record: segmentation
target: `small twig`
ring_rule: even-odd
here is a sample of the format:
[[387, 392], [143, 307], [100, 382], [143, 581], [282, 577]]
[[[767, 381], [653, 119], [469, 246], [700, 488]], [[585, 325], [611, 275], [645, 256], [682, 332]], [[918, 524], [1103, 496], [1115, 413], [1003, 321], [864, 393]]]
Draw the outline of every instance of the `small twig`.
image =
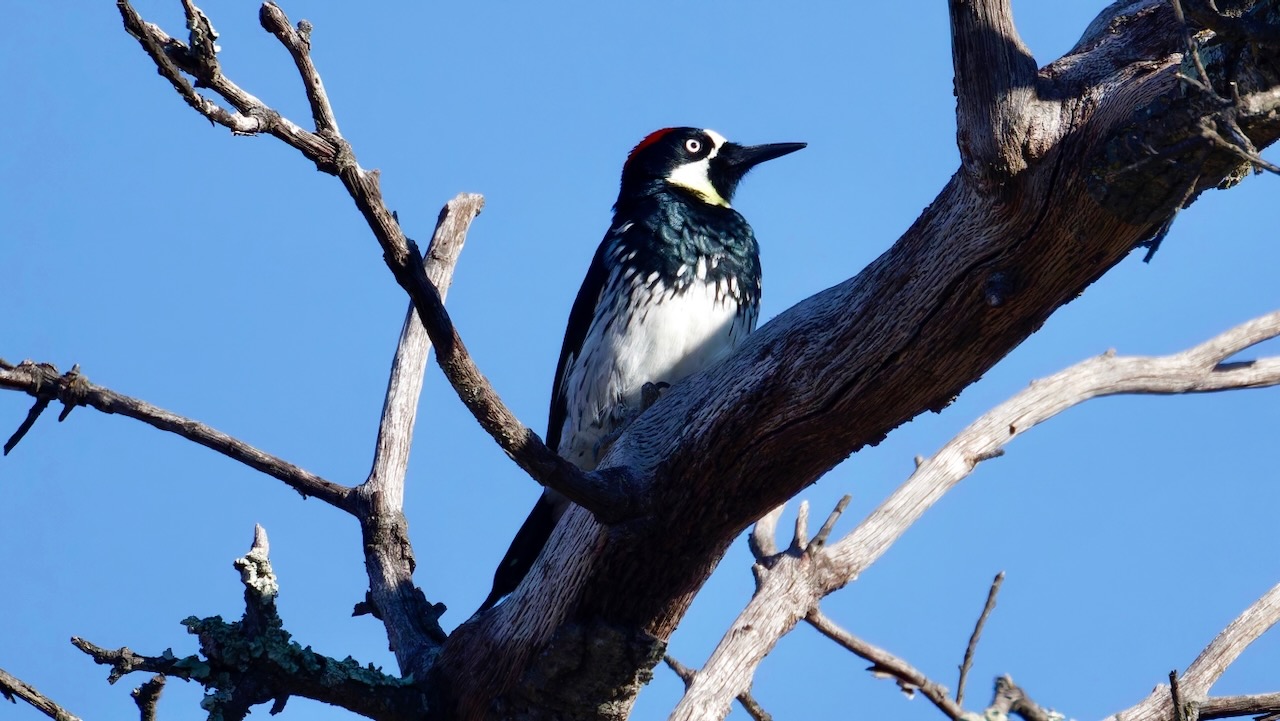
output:
[[1061, 721], [1061, 714], [1053, 714], [1038, 704], [1020, 687], [1015, 684], [1009, 676], [1005, 675], [996, 679], [993, 701], [986, 714], [985, 718], [996, 718], [1005, 717], [1009, 714], [1017, 714], [1026, 721]]
[[[1176, 669], [1169, 671], [1170, 689], [1170, 694], [1173, 707], [1173, 717], [1174, 721], [1187, 721], [1180, 692], [1178, 674]], [[1178, 1], [1174, 0], [1175, 4]]]
[[835, 524], [839, 518], [846, 509], [851, 501], [851, 494], [845, 494], [839, 501], [809, 545], [810, 549], [820, 548], [825, 545], [826, 541], [833, 529]]
[[780, 552], [776, 543], [776, 534], [777, 524], [786, 506], [785, 501], [767, 513], [757, 521], [748, 537], [748, 544], [756, 561], [763, 562]]
[[167, 678], [163, 675], [158, 674], [132, 691], [131, 695], [139, 709], [141, 721], [156, 721], [157, 706]]
[[[740, 694], [736, 697], [739, 702], [754, 721], [772, 721], [772, 717], [754, 698], [749, 691]], [[673, 670], [682, 681], [687, 690], [697, 673], [669, 654], [665, 654], [663, 659], [667, 666]]]
[[681, 662], [669, 654], [664, 654], [663, 660], [667, 665], [682, 681], [686, 690], [692, 682], [696, 674], [694, 670], [686, 666]]
[[[1217, 148], [1232, 153], [1244, 161], [1274, 174], [1280, 174], [1280, 167], [1265, 160], [1260, 155], [1239, 143], [1228, 140], [1210, 126], [1206, 120], [1202, 123], [1201, 136]], [[1244, 138], [1243, 133], [1238, 136]]]
[[3, 454], [7, 456], [25, 436], [29, 430], [33, 427], [35, 422], [51, 403], [52, 398], [38, 398], [29, 410], [23, 421], [5, 444], [3, 448]]
[[1199, 81], [1203, 86], [1203, 90], [1213, 96], [1218, 97], [1212, 86], [1210, 79], [1201, 58], [1192, 33], [1183, 10], [1181, 0], [1170, 0], [1175, 18], [1182, 31], [1185, 49], [1190, 56], [1196, 69]]
[[42, 694], [37, 689], [0, 668], [0, 696], [16, 704], [17, 699], [21, 699], [55, 721], [80, 721], [79, 717], [72, 714]]
[[809, 504], [807, 500], [802, 500], [799, 505], [794, 527], [794, 532], [792, 544], [792, 548], [798, 551], [802, 551], [808, 547], [808, 530]]
[[982, 611], [976, 623], [967, 645], [960, 668], [956, 694], [956, 703], [962, 706], [966, 678], [970, 669], [982, 631], [988, 618], [995, 607], [998, 593], [1004, 579], [1005, 574], [1002, 570], [995, 577], [991, 585]]
[[874, 664], [868, 670], [878, 676], [886, 676], [894, 678], [902, 690], [910, 696], [916, 689], [953, 721], [960, 719], [964, 712], [959, 703], [950, 699], [946, 688], [930, 679], [907, 662], [888, 651], [867, 642], [855, 636], [824, 615], [818, 608], [813, 608], [806, 617], [806, 621], [817, 630], [856, 655]]

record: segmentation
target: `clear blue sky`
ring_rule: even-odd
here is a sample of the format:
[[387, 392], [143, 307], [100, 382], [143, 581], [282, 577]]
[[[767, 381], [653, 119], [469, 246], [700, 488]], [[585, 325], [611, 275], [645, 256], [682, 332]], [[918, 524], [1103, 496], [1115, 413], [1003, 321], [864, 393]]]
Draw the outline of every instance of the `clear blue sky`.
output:
[[[426, 241], [441, 203], [460, 191], [483, 192], [489, 200], [463, 255], [448, 305], [483, 370], [520, 417], [540, 431], [567, 309], [606, 225], [623, 156], [647, 131], [672, 124], [711, 127], [741, 142], [808, 141], [809, 149], [754, 172], [736, 199], [764, 245], [763, 319], [855, 273], [890, 244], [934, 197], [958, 164], [945, 3], [685, 4], [361, 4], [285, 1], [290, 18], [313, 20], [315, 55], [345, 132], [366, 168], [381, 168], [385, 195], [413, 236]], [[366, 474], [388, 365], [406, 303], [340, 184], [273, 139], [232, 137], [187, 109], [121, 27], [113, 3], [10, 3], [0, 35], [0, 83], [6, 108], [0, 140], [0, 357], [80, 365], [91, 380], [203, 421], [338, 482], [355, 483]], [[1008, 672], [1043, 703], [1085, 720], [1132, 705], [1280, 578], [1276, 545], [1278, 390], [1195, 397], [1097, 400], [1036, 429], [965, 481], [857, 583], [823, 603], [830, 616], [950, 685], [992, 575], [1009, 574], [977, 659], [968, 698], [986, 702], [992, 677]], [[255, 521], [269, 529], [287, 628], [319, 651], [395, 668], [379, 623], [349, 615], [367, 586], [353, 520], [211, 452], [133, 421], [81, 409], [59, 426], [50, 413], [0, 466], [0, 664], [88, 719], [135, 718], [128, 692], [143, 676], [106, 686], [106, 673], [66, 643], [71, 635], [146, 652], [195, 649], [178, 622], [190, 614], [239, 616], [242, 592], [230, 562], [247, 549]], [[1113, 346], [1122, 353], [1167, 354], [1278, 306], [1273, 177], [1258, 177], [1229, 192], [1211, 192], [1180, 217], [1153, 264], [1130, 256], [945, 411], [918, 418], [803, 492], [821, 517], [845, 491], [855, 495], [843, 531], [910, 473], [912, 456], [930, 453], [979, 413], [1039, 377]], [[435, 367], [429, 368], [406, 500], [422, 588], [447, 606], [446, 628], [460, 623], [486, 594], [492, 569], [539, 491], [472, 422]], [[762, 666], [755, 693], [776, 718], [941, 719], [936, 710], [863, 672], [865, 664], [801, 627]], [[307, 122], [306, 104], [286, 53], [258, 27], [254, 4], [209, 0], [229, 76], [297, 121]], [[737, 542], [673, 639], [672, 654], [698, 667], [752, 589], [747, 550]], [[1067, 50], [1104, 2], [1048, 3], [1014, 2], [1021, 32], [1042, 65]], [[1276, 690], [1280, 635], [1252, 647], [1216, 690], [1237, 693]], [[660, 667], [634, 718], [663, 718], [681, 690], [672, 673]], [[160, 707], [166, 721], [202, 718], [196, 688], [171, 682]], [[139, 10], [177, 35], [184, 29], [178, 0], [141, 0]], [[0, 393], [0, 436], [17, 428], [30, 399]], [[346, 717], [296, 698], [285, 713], [319, 719]], [[0, 704], [0, 720], [43, 718], [27, 707]]]

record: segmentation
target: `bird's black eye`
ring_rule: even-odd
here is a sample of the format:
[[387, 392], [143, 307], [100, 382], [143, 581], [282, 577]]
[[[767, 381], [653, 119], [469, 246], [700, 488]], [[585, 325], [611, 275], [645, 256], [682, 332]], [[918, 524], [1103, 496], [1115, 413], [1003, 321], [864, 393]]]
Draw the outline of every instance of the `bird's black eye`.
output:
[[701, 141], [695, 138], [690, 138], [685, 141], [684, 146], [685, 150], [689, 153], [695, 155], [701, 152], [703, 146]]

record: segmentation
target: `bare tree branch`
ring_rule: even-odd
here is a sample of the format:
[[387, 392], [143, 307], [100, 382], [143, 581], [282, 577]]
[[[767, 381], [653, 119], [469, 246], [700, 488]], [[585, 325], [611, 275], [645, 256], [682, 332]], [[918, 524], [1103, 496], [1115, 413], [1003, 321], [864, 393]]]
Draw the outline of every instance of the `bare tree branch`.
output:
[[877, 676], [894, 678], [903, 692], [910, 696], [917, 690], [928, 699], [941, 711], [954, 721], [958, 721], [964, 713], [959, 700], [952, 701], [945, 687], [933, 681], [909, 663], [886, 650], [860, 639], [841, 627], [815, 607], [806, 615], [805, 620], [817, 630], [849, 651], [874, 664], [866, 670]]
[[1097, 397], [1122, 394], [1182, 394], [1265, 387], [1280, 384], [1280, 356], [1245, 362], [1227, 362], [1227, 358], [1253, 345], [1280, 335], [1280, 310], [1244, 323], [1182, 353], [1161, 357], [1120, 357], [1111, 352], [1086, 360], [1056, 374], [1033, 382], [1029, 387], [970, 424], [914, 472], [911, 477], [849, 535], [827, 549], [830, 558], [851, 581], [874, 561], [939, 498], [972, 472], [977, 463], [991, 457], [1018, 435], [1071, 407]]
[[1199, 705], [1199, 718], [1203, 721], [1213, 719], [1272, 714], [1280, 713], [1280, 693], [1233, 696], [1215, 697], [1207, 699]]
[[72, 714], [42, 694], [35, 688], [0, 668], [0, 696], [14, 703], [20, 698], [50, 718], [56, 721], [81, 721], [79, 717]]
[[[1179, 691], [1184, 704], [1190, 703], [1198, 706], [1207, 702], [1209, 689], [1245, 649], [1280, 620], [1280, 583], [1253, 603], [1215, 637], [1178, 679]], [[1172, 718], [1174, 710], [1169, 687], [1161, 686], [1140, 703], [1126, 710], [1108, 717], [1105, 721], [1162, 721]], [[1271, 698], [1270, 694], [1260, 698]], [[1231, 704], [1223, 704], [1224, 709]]]
[[1062, 715], [1052, 713], [1039, 705], [1020, 687], [1016, 685], [1007, 674], [996, 679], [993, 701], [982, 718], [1005, 718], [1010, 714], [1016, 714], [1026, 721], [1062, 721]]
[[206, 708], [213, 717], [234, 721], [246, 718], [253, 706], [271, 703], [273, 715], [282, 709], [289, 696], [303, 696], [369, 717], [389, 721], [409, 721], [427, 716], [428, 700], [412, 679], [394, 677], [348, 657], [342, 660], [327, 657], [297, 643], [284, 628], [275, 603], [279, 588], [270, 560], [267, 533], [258, 525], [249, 553], [235, 561], [244, 588], [245, 610], [240, 620], [231, 624], [219, 617], [186, 619], [183, 623], [199, 640], [201, 656], [176, 657], [170, 650], [159, 656], [147, 656], [125, 648], [110, 650], [76, 637], [71, 642], [101, 665], [110, 666], [110, 684], [135, 671], [145, 671], [199, 683], [207, 689]]
[[349, 510], [348, 497], [350, 488], [334, 483], [199, 422], [177, 415], [148, 403], [91, 383], [81, 374], [72, 371], [61, 375], [52, 364], [25, 361], [10, 369], [0, 368], [0, 388], [25, 392], [38, 399], [49, 401], [56, 400], [68, 407], [82, 405], [92, 407], [104, 413], [123, 415], [180, 436], [260, 471], [285, 483], [305, 497], [314, 497], [338, 508]]
[[[226, 78], [220, 70], [208, 18], [189, 0], [183, 0], [192, 39], [185, 45], [139, 17], [126, 0], [117, 0], [126, 27], [187, 102], [207, 118], [241, 133], [268, 132], [301, 152], [322, 171], [340, 178], [381, 246], [389, 269], [411, 298], [434, 345], [439, 364], [460, 399], [504, 451], [535, 480], [558, 491], [608, 524], [643, 514], [647, 495], [639, 492], [629, 473], [620, 467], [587, 473], [561, 458], [511, 412], [479, 370], [448, 315], [438, 291], [425, 274], [422, 261], [382, 199], [379, 172], [362, 169], [350, 144], [341, 136], [323, 85], [310, 57], [310, 24], [302, 23], [296, 31], [281, 10], [271, 2], [263, 4], [259, 21], [286, 47], [301, 72], [317, 131], [308, 132]], [[208, 87], [234, 107], [238, 116], [196, 95], [180, 73], [191, 75], [200, 87]]]
[[971, 667], [972, 661], [986, 621], [995, 607], [997, 595], [1004, 579], [1005, 574], [1002, 570], [995, 577], [992, 583], [983, 609], [976, 623], [967, 645], [959, 671], [955, 700], [958, 705], [963, 705], [964, 690], [967, 675]]
[[[413, 305], [409, 306], [393, 360], [379, 428], [372, 467], [366, 481], [354, 490], [354, 505], [361, 524], [370, 588], [367, 605], [357, 606], [357, 612], [368, 610], [383, 622], [402, 673], [423, 679], [433, 652], [446, 637], [437, 620], [445, 608], [431, 605], [413, 580], [415, 559], [403, 510], [405, 480], [424, 371], [432, 344]], [[483, 208], [483, 196], [462, 193], [442, 208], [427, 254], [425, 272], [444, 300], [470, 225]]]
[[785, 503], [777, 506], [762, 517], [757, 521], [748, 537], [749, 545], [756, 560], [761, 561], [778, 553], [778, 548], [776, 544], [776, 527], [781, 515], [785, 508]]
[[[757, 591], [730, 628], [674, 712], [671, 719], [722, 718], [730, 701], [749, 682], [759, 663], [782, 637], [826, 595], [852, 581], [872, 564], [945, 493], [970, 474], [980, 461], [996, 456], [1016, 436], [1071, 407], [1095, 397], [1122, 394], [1170, 394], [1206, 392], [1280, 385], [1280, 356], [1242, 362], [1226, 362], [1229, 357], [1257, 343], [1280, 336], [1280, 310], [1242, 324], [1185, 351], [1164, 357], [1120, 357], [1111, 352], [1086, 360], [1049, 377], [1032, 382], [1030, 386], [971, 423], [929, 459], [919, 463], [911, 476], [849, 534], [834, 544], [797, 555], [782, 554], [768, 568], [756, 563]], [[1209, 658], [1230, 662], [1235, 658], [1224, 649], [1239, 649], [1229, 644], [1202, 655], [1187, 673], [1208, 674]], [[766, 545], [758, 537], [755, 546]]]
[[837, 521], [846, 509], [851, 501], [852, 496], [846, 493], [838, 502], [818, 532], [808, 546], [814, 548], [824, 546]]

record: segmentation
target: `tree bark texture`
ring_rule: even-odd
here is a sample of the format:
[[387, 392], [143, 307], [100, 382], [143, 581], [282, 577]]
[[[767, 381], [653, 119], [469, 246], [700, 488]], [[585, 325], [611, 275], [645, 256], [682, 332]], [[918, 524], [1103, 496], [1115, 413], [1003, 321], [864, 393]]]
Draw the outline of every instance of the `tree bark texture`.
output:
[[1280, 134], [1280, 46], [1264, 43], [1280, 23], [1276, 2], [1240, 3], [1248, 21], [1195, 34], [1211, 85], [1200, 83], [1185, 47], [1187, 36], [1167, 0], [1133, 0], [1109, 6], [1068, 54], [1039, 70], [1014, 31], [1006, 1], [951, 0], [962, 166], [908, 231], [858, 275], [789, 309], [752, 335], [732, 358], [678, 385], [626, 430], [599, 465], [627, 468], [649, 495], [648, 515], [605, 527], [579, 508], [566, 515], [528, 579], [507, 602], [460, 627], [447, 641], [435, 670], [442, 697], [459, 718], [622, 718], [688, 605], [733, 538], [772, 507], [799, 492], [845, 458], [926, 410], [939, 410], [1134, 248], [1159, 238], [1178, 211], [1208, 188], [1231, 185], [1249, 170], [1248, 160]]

